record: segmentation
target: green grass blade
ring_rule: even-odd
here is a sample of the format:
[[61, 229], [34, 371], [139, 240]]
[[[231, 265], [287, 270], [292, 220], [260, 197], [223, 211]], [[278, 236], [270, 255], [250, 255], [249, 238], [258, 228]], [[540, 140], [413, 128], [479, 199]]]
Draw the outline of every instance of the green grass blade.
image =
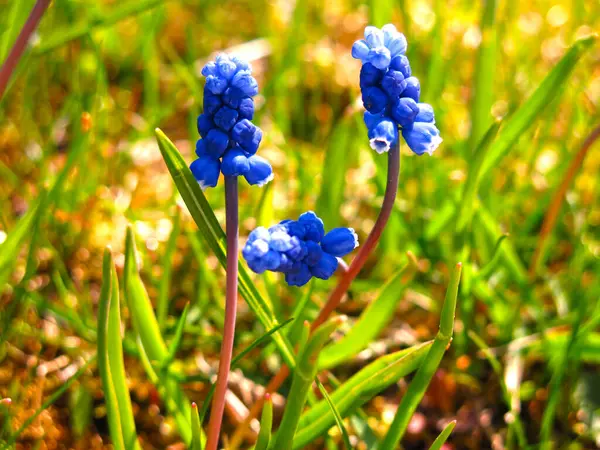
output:
[[[145, 357], [149, 362], [145, 365], [147, 373], [152, 374], [152, 363], [156, 362], [160, 365], [168, 358], [169, 352], [162, 336], [147, 292], [138, 272], [136, 258], [135, 240], [131, 226], [127, 231], [125, 250], [125, 295], [131, 314], [134, 328], [139, 338], [141, 348]], [[185, 443], [189, 444], [192, 438], [190, 421], [191, 415], [190, 403], [174, 378], [167, 374], [158, 380], [160, 389], [164, 394], [164, 398], [168, 411], [175, 419], [180, 434]]]
[[191, 421], [192, 425], [192, 442], [189, 450], [202, 450], [204, 449], [202, 441], [202, 431], [201, 424], [198, 413], [198, 408], [196, 403], [194, 402], [191, 409], [192, 413]]
[[455, 419], [448, 424], [446, 426], [438, 436], [435, 440], [429, 450], [440, 450], [445, 442], [446, 442], [451, 433], [455, 427], [457, 422]]
[[157, 302], [157, 317], [160, 329], [160, 330], [164, 332], [168, 311], [169, 301], [169, 289], [171, 284], [172, 272], [173, 258], [176, 248], [176, 243], [180, 230], [180, 216], [178, 208], [173, 221], [173, 227], [167, 243], [165, 253], [163, 257], [161, 266], [162, 270], [161, 278], [159, 286], [159, 294]]
[[327, 403], [331, 411], [334, 416], [336, 423], [341, 433], [344, 444], [346, 450], [351, 450], [352, 446], [350, 442], [349, 436], [345, 426], [344, 425], [343, 420], [340, 414], [335, 405], [331, 399], [325, 388], [319, 380], [315, 377], [315, 381], [320, 391]]
[[[4, 62], [9, 53], [12, 46], [16, 40], [26, 20], [34, 5], [35, 1], [31, 0], [23, 0], [21, 1], [12, 2], [12, 6], [8, 14], [6, 23], [4, 23], [4, 29], [2, 33], [2, 46], [0, 49], [0, 62]], [[6, 3], [3, 8], [7, 8]]]
[[121, 415], [111, 367], [110, 355], [111, 351], [110, 344], [111, 341], [110, 336], [111, 329], [110, 322], [110, 307], [113, 287], [112, 278], [112, 258], [109, 250], [105, 250], [103, 262], [103, 279], [99, 303], [98, 318], [97, 344], [98, 352], [98, 367], [105, 399], [107, 419], [111, 438], [113, 445], [116, 450], [126, 450], [123, 433]]
[[271, 397], [269, 394], [266, 394], [262, 414], [261, 413], [260, 429], [256, 444], [254, 450], [267, 450], [271, 439], [272, 426], [273, 418], [273, 405]]
[[[170, 173], [189, 211], [209, 246], [223, 267], [226, 267], [225, 235], [219, 223], [203, 193], [180, 153], [174, 145], [159, 128], [155, 130], [160, 150]], [[240, 293], [266, 330], [277, 326], [278, 322], [267, 302], [258, 291], [245, 267], [240, 260], [239, 271], [239, 287]], [[292, 347], [283, 335], [276, 333], [273, 338], [286, 364], [293, 369], [295, 365]]]
[[[353, 412], [376, 395], [403, 377], [417, 369], [431, 347], [433, 342], [428, 342], [404, 350], [380, 357], [354, 375], [333, 392], [330, 397], [339, 412], [341, 417], [345, 417]], [[294, 438], [294, 449], [303, 448], [318, 437], [325, 433], [328, 429], [335, 425], [335, 419], [326, 401], [322, 400], [301, 416], [297, 432]]]
[[403, 298], [403, 294], [407, 284], [405, 277], [408, 264], [407, 262], [381, 290], [377, 298], [368, 305], [350, 331], [340, 340], [325, 347], [319, 356], [319, 370], [329, 369], [349, 360], [369, 345], [379, 334], [392, 319], [398, 302]]
[[559, 62], [542, 81], [536, 90], [514, 114], [507, 120], [498, 137], [489, 150], [488, 154], [481, 167], [481, 176], [485, 176], [493, 167], [497, 166], [499, 162], [514, 146], [518, 140], [527, 130], [544, 110], [560, 93], [564, 92], [564, 84], [582, 55], [594, 44], [597, 38], [593, 36], [577, 40]]
[[418, 406], [452, 338], [456, 305], [462, 264], [458, 263], [453, 270], [441, 314], [439, 331], [430, 350], [418, 370], [399, 406], [393, 421], [381, 445], [379, 450], [392, 450], [397, 447], [406, 429], [411, 418]]
[[[318, 327], [299, 351], [297, 362], [297, 366], [293, 376], [290, 392], [288, 396], [285, 410], [272, 448], [275, 450], [289, 449], [294, 437], [302, 411], [307, 400], [310, 388], [316, 375], [318, 354], [331, 334], [345, 319], [342, 315], [329, 320], [322, 325]], [[305, 329], [309, 326], [306, 322]]]
[[181, 344], [184, 328], [186, 323], [189, 310], [190, 304], [191, 303], [187, 302], [178, 320], [173, 339], [169, 345], [168, 349], [167, 362], [162, 364], [164, 365], [169, 363], [173, 361], [178, 350]]
[[474, 150], [476, 145], [482, 138], [492, 119], [491, 110], [494, 99], [494, 80], [496, 76], [497, 40], [496, 14], [497, 4], [497, 0], [489, 0], [484, 2], [483, 13], [481, 23], [481, 34], [482, 38], [478, 51], [477, 64], [474, 79], [474, 92], [471, 107], [471, 125], [470, 148]]
[[111, 269], [111, 294], [108, 313], [108, 352], [111, 376], [118, 405], [124, 442], [127, 449], [137, 450], [141, 448], [138, 442], [129, 389], [127, 383], [124, 361], [123, 350], [123, 339], [121, 333], [121, 322], [118, 280], [116, 270], [111, 257], [110, 261]]

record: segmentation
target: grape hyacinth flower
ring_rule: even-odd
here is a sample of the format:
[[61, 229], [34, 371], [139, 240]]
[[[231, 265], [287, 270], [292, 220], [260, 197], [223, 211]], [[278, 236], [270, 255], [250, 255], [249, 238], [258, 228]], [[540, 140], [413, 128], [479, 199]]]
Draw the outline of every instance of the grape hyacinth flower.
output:
[[242, 254], [251, 270], [259, 274], [268, 270], [285, 274], [285, 281], [292, 286], [303, 286], [313, 277], [327, 280], [333, 275], [338, 266], [338, 258], [346, 255], [358, 247], [358, 237], [352, 228], [335, 228], [325, 233], [323, 222], [314, 212], [308, 211], [300, 216], [297, 221], [285, 220], [269, 228], [259, 227], [251, 232], [243, 249]]
[[254, 97], [258, 92], [258, 85], [252, 74], [250, 65], [241, 59], [223, 54], [219, 54], [214, 61], [205, 65], [201, 73], [207, 78], [204, 90], [203, 113], [198, 117], [197, 126], [200, 137], [196, 144], [196, 154], [198, 158], [189, 167], [202, 188], [216, 187], [221, 172], [225, 176], [244, 176], [249, 184], [263, 186], [273, 178], [273, 171], [268, 161], [256, 154], [262, 139], [262, 130], [251, 122], [254, 115]]
[[407, 47], [407, 41], [403, 34], [397, 31], [394, 25], [388, 24], [379, 29], [370, 25], [365, 28], [364, 39], [356, 41], [352, 48], [352, 57], [361, 60], [360, 85], [363, 103], [365, 108], [364, 121], [367, 127], [371, 147], [378, 153], [388, 152], [398, 139], [398, 128], [401, 128], [402, 135], [410, 149], [419, 156], [425, 153], [431, 155], [443, 140], [436, 126], [432, 107], [428, 104], [420, 102], [420, 84], [418, 79], [412, 75], [409, 61], [405, 54]]

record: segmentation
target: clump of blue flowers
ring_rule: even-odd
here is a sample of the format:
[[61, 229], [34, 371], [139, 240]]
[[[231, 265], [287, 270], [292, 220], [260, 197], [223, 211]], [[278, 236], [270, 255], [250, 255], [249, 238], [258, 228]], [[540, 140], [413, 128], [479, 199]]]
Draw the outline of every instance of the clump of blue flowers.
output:
[[226, 176], [244, 176], [250, 185], [263, 186], [273, 178], [273, 171], [268, 161], [256, 154], [262, 139], [262, 130], [252, 123], [255, 107], [253, 97], [258, 94], [258, 83], [252, 75], [251, 66], [244, 60], [224, 54], [219, 54], [214, 61], [205, 65], [201, 73], [207, 78], [204, 90], [203, 114], [198, 117], [197, 123], [198, 131], [201, 137], [196, 143], [196, 153], [198, 157], [189, 167], [202, 188], [216, 187], [220, 173]]
[[432, 154], [442, 141], [439, 131], [435, 125], [433, 108], [428, 104], [420, 102], [420, 84], [418, 79], [412, 75], [409, 61], [405, 54], [408, 45], [405, 36], [396, 30], [394, 25], [388, 24], [379, 29], [372, 26], [367, 26], [364, 33], [365, 39], [356, 41], [352, 48], [352, 56], [363, 61], [359, 80], [365, 109], [364, 120], [367, 127], [371, 147], [379, 153], [387, 152], [398, 139], [398, 128], [401, 128], [403, 137], [413, 152], [419, 155], [425, 153]]
[[352, 228], [334, 228], [325, 234], [323, 222], [312, 210], [302, 214], [297, 221], [291, 220], [285, 220], [269, 228], [259, 227], [251, 232], [243, 249], [242, 254], [251, 270], [259, 274], [268, 271], [281, 272], [285, 274], [285, 281], [291, 286], [304, 286], [313, 276], [325, 280], [330, 278], [338, 267], [338, 258], [346, 255], [358, 247], [358, 237]]

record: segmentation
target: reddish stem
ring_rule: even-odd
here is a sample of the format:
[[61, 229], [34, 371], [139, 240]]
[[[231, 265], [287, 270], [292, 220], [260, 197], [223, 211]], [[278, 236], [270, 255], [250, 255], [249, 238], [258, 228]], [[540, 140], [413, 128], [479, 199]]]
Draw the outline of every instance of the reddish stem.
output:
[[[381, 210], [374, 226], [369, 235], [346, 271], [342, 274], [336, 287], [329, 296], [328, 300], [311, 326], [311, 331], [327, 320], [330, 315], [339, 305], [352, 282], [356, 277], [366, 262], [369, 256], [375, 248], [392, 212], [397, 193], [400, 168], [400, 156], [399, 143], [397, 142], [388, 153], [388, 168], [386, 188]], [[238, 447], [245, 431], [253, 418], [257, 417], [264, 403], [264, 396], [257, 400], [251, 408], [247, 418], [237, 429], [232, 438], [230, 445], [234, 449]], [[265, 389], [265, 393], [274, 393], [289, 376], [290, 370], [287, 365], [283, 365], [279, 371], [270, 381]]]
[[206, 450], [217, 450], [224, 409], [234, 342], [237, 302], [238, 282], [238, 239], [239, 229], [238, 206], [238, 186], [237, 177], [225, 177], [226, 217], [227, 261], [225, 318], [223, 340], [221, 350], [218, 374], [209, 423]]
[[50, 2], [50, 0], [37, 0], [30, 14], [21, 31], [5, 61], [0, 69], [0, 99], [2, 99], [11, 76], [17, 64], [20, 59], [31, 36], [35, 30]]

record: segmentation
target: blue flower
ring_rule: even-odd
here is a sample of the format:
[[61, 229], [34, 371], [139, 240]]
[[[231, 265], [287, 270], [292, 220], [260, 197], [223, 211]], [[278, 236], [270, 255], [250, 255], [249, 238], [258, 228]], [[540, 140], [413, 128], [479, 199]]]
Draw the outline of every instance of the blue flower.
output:
[[368, 130], [368, 136], [370, 140], [370, 146], [378, 153], [383, 153], [388, 151], [398, 138], [398, 127], [393, 121], [386, 117], [384, 117], [374, 126]]
[[244, 176], [247, 181], [250, 185], [257, 185], [261, 188], [263, 186], [273, 179], [274, 175], [273, 174], [272, 168], [268, 161], [261, 157], [257, 155], [253, 155], [248, 158], [249, 166], [249, 170]]
[[398, 32], [394, 25], [388, 24], [379, 29], [371, 26], [365, 27], [365, 39], [356, 41], [352, 48], [352, 56], [361, 60], [360, 85], [364, 107], [367, 111], [364, 115], [371, 147], [379, 153], [387, 152], [393, 144], [397, 142], [399, 132], [398, 128], [402, 128], [402, 135], [413, 152], [419, 155], [433, 152], [442, 140], [439, 135], [439, 130], [433, 125], [435, 121], [433, 109], [429, 104], [419, 103], [421, 90], [419, 80], [412, 75], [409, 61], [405, 54], [407, 47], [407, 41], [403, 34]]
[[408, 145], [411, 150], [418, 155], [421, 155], [425, 153], [432, 155], [435, 150], [442, 141], [439, 131], [434, 124], [425, 122], [415, 122], [411, 129], [403, 129], [402, 134]]
[[292, 286], [301, 286], [307, 283], [313, 276], [325, 280], [331, 277], [339, 265], [337, 258], [345, 255], [358, 246], [358, 240], [355, 232], [350, 228], [336, 228], [325, 234], [322, 220], [314, 212], [310, 211], [301, 215], [297, 221], [291, 220], [285, 220], [267, 229], [260, 227], [251, 232], [245, 245], [242, 250], [242, 254], [251, 270], [257, 273], [262, 273], [267, 270], [284, 273], [286, 282]]
[[207, 156], [202, 156], [191, 163], [190, 169], [203, 190], [208, 187], [215, 187], [217, 184], [220, 172], [220, 160]]
[[322, 239], [321, 244], [323, 251], [337, 257], [341, 257], [346, 255], [358, 247], [358, 237], [353, 228], [345, 228], [341, 227], [339, 228], [335, 228], [328, 232]]
[[[218, 54], [214, 61], [207, 64], [202, 68], [202, 73], [206, 78], [203, 103], [204, 111], [198, 118], [197, 125], [201, 138], [196, 145], [196, 155], [203, 160], [192, 163], [194, 175], [203, 188], [216, 185], [218, 178], [218, 172], [215, 177], [215, 167], [226, 176], [244, 176], [251, 185], [263, 186], [273, 178], [273, 172], [269, 163], [264, 159], [255, 155], [262, 140], [262, 130], [251, 122], [255, 108], [253, 97], [258, 94], [258, 84], [252, 74], [250, 65], [241, 59], [223, 54]], [[267, 266], [256, 266], [263, 271], [265, 267], [271, 267], [275, 264], [271, 260]], [[203, 170], [209, 171], [206, 175]]]

